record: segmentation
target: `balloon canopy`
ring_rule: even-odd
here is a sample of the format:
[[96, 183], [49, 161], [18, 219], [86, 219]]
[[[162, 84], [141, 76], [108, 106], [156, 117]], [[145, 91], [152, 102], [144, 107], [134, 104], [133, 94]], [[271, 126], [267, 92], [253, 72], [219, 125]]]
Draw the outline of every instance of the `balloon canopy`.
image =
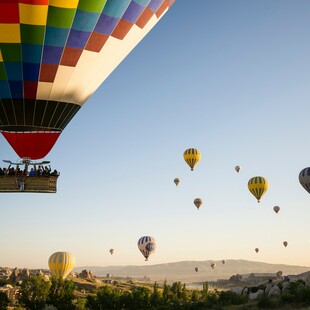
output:
[[65, 1], [55, 0], [9, 0], [0, 2], [0, 130], [20, 158], [28, 157], [32, 159], [40, 159], [47, 155], [57, 140], [62, 131], [85, 102], [126, 56], [152, 28], [176, 0], [69, 0]]
[[300, 183], [307, 192], [310, 193], [310, 167], [306, 167], [308, 168], [305, 168], [301, 171], [300, 172], [299, 177], [299, 181]]
[[194, 148], [190, 148], [190, 149], [185, 150], [183, 154], [183, 157], [186, 163], [187, 163], [193, 172], [194, 168], [200, 160], [201, 158], [201, 154], [199, 150]]
[[48, 264], [51, 271], [56, 278], [60, 278], [65, 279], [68, 275], [73, 269], [75, 265], [75, 259], [74, 255], [68, 252], [57, 252], [53, 254], [49, 257]]
[[265, 178], [260, 176], [258, 176], [251, 178], [248, 182], [248, 188], [251, 193], [256, 197], [258, 202], [260, 202], [261, 197], [267, 192], [269, 186], [268, 182]]
[[150, 236], [144, 236], [139, 239], [137, 244], [140, 251], [145, 258], [146, 261], [148, 261], [148, 257], [153, 253], [155, 252], [156, 247], [156, 243], [154, 238]]

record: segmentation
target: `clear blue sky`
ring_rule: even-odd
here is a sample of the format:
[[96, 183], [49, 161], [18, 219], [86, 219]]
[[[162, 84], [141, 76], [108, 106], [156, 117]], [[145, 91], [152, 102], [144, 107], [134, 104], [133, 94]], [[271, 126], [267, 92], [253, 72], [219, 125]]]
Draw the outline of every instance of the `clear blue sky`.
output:
[[[67, 127], [47, 158], [61, 172], [57, 194], [1, 194], [0, 265], [14, 267], [47, 268], [47, 259], [54, 251], [70, 251], [76, 256], [77, 266], [102, 265], [152, 264], [188, 260], [228, 259], [232, 258], [310, 266], [310, 195], [299, 185], [298, 176], [301, 169], [310, 165], [310, 147], [307, 137], [309, 131], [310, 93], [310, 2], [306, 0], [195, 0], [177, 0], [175, 4], [143, 41], [135, 48], [88, 101]], [[259, 205], [247, 189], [247, 180], [257, 174], [268, 178], [270, 188]], [[137, 240], [144, 235], [151, 235], [157, 239], [157, 250], [146, 263], [137, 246]], [[203, 157], [193, 173], [183, 160], [183, 151], [190, 147], [199, 148]], [[0, 158], [14, 160], [18, 157], [2, 137], [0, 143]], [[197, 196], [205, 202], [198, 212], [193, 203]], [[272, 209], [275, 204], [282, 209], [276, 216]], [[181, 182], [178, 188], [172, 182], [178, 176]], [[234, 170], [235, 165], [241, 165], [241, 171], [238, 175]], [[112, 257], [108, 251], [111, 247], [116, 250]], [[288, 240], [288, 248], [281, 245], [284, 240]], [[260, 247], [259, 255], [253, 250]]]

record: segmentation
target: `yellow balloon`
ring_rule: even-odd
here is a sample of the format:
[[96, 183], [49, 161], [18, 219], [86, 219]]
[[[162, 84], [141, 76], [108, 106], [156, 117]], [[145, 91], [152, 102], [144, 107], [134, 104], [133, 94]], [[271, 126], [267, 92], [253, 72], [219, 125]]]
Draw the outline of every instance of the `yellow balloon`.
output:
[[57, 252], [53, 254], [49, 257], [48, 263], [49, 267], [54, 276], [59, 279], [60, 278], [65, 279], [68, 275], [73, 269], [75, 265], [75, 259], [74, 255], [68, 252]]
[[258, 176], [251, 178], [248, 182], [248, 188], [251, 193], [257, 198], [258, 202], [260, 202], [261, 197], [265, 194], [269, 187], [268, 182], [265, 178], [260, 176]]
[[183, 155], [185, 161], [190, 167], [193, 172], [195, 165], [199, 162], [201, 158], [201, 154], [199, 150], [197, 149], [192, 148], [185, 150], [185, 151]]

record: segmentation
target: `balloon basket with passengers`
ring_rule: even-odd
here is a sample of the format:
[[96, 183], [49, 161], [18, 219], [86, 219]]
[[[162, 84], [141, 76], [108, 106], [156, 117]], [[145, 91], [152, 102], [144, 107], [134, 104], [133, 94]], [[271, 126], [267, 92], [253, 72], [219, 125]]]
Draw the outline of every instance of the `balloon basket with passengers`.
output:
[[[170, 8], [175, 0], [159, 1], [131, 1], [99, 0], [77, 1], [25, 1], [1, 1], [0, 28], [0, 132], [21, 159], [42, 160], [48, 154], [67, 125], [88, 99], [101, 84], [155, 25]], [[43, 178], [20, 175], [11, 176], [1, 175], [0, 192], [56, 192], [57, 175]]]
[[20, 192], [43, 193], [56, 193], [57, 189], [57, 180], [60, 173], [56, 170], [52, 171], [50, 166], [46, 166], [51, 162], [47, 161], [38, 162], [34, 162], [29, 158], [24, 158], [17, 162], [12, 162], [8, 160], [2, 160], [6, 163], [10, 165], [6, 168], [0, 168], [0, 192]]

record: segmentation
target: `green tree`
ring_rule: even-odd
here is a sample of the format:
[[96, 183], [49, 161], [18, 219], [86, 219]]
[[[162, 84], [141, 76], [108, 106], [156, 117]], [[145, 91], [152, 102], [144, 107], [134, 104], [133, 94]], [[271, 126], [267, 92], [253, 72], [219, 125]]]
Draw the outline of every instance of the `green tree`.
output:
[[145, 287], [138, 287], [132, 290], [132, 309], [146, 309], [151, 307], [151, 292], [149, 288]]
[[181, 299], [182, 299], [183, 304], [186, 304], [187, 303], [189, 298], [189, 294], [186, 288], [186, 284], [184, 283], [182, 287]]
[[58, 310], [62, 310], [62, 309], [66, 310], [75, 309], [75, 307], [73, 304], [75, 286], [73, 282], [74, 281], [69, 280], [57, 279], [53, 276], [51, 279], [51, 285], [48, 296], [48, 304], [55, 306]]
[[159, 287], [157, 283], [158, 282], [155, 282], [153, 288], [153, 292], [151, 296], [151, 305], [154, 307], [158, 306], [162, 304], [163, 298], [161, 292], [159, 291]]
[[6, 310], [9, 304], [9, 300], [7, 296], [4, 292], [0, 292], [0, 310]]
[[196, 302], [199, 300], [199, 294], [198, 290], [193, 290], [191, 296], [191, 301]]
[[98, 290], [96, 296], [88, 296], [87, 299], [86, 307], [96, 310], [97, 309], [121, 309], [120, 302], [121, 297], [122, 293], [119, 289], [113, 289], [109, 286], [105, 285]]
[[45, 280], [42, 276], [38, 275], [27, 279], [22, 282], [20, 291], [20, 295], [18, 299], [20, 303], [24, 305], [26, 308], [33, 309], [43, 309], [47, 299], [49, 291], [50, 285], [50, 283]]
[[167, 280], [165, 279], [163, 287], [163, 299], [166, 303], [167, 302], [170, 300], [170, 287], [167, 283]]
[[209, 290], [209, 287], [208, 282], [204, 282], [203, 285], [202, 296], [202, 298], [205, 302], [207, 299], [208, 294]]

